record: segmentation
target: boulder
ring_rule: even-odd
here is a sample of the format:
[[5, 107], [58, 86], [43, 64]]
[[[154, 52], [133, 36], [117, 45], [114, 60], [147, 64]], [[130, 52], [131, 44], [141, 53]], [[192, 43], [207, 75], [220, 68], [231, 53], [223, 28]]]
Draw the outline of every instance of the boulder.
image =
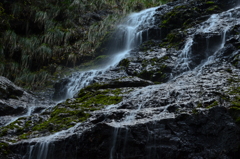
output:
[[0, 76], [0, 99], [16, 98], [21, 97], [23, 95], [24, 91], [24, 90], [17, 86], [9, 80], [6, 78], [2, 76]]
[[16, 106], [10, 105], [7, 103], [0, 100], [0, 116], [11, 115], [16, 115], [21, 114], [25, 112], [26, 112], [26, 107], [22, 106]]

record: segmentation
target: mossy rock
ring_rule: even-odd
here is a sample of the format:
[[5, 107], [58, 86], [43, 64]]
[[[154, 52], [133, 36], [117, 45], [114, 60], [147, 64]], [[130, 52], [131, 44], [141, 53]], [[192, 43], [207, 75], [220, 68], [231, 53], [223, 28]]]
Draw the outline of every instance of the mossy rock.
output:
[[171, 71], [169, 67], [165, 64], [166, 60], [170, 59], [169, 58], [169, 56], [164, 56], [160, 58], [153, 57], [155, 58], [147, 59], [143, 60], [142, 63], [142, 67], [143, 67], [140, 72], [135, 72], [134, 75], [143, 79], [153, 81], [151, 82], [157, 83], [166, 82], [168, 80], [170, 71]]
[[124, 59], [120, 61], [118, 65], [118, 66], [122, 66], [126, 68], [128, 67], [130, 63], [129, 59]]
[[0, 142], [0, 156], [3, 156], [1, 157], [9, 155], [11, 152], [11, 151], [8, 144], [4, 142]]
[[228, 111], [230, 115], [239, 126], [240, 126], [240, 107], [235, 106], [231, 106], [233, 107], [230, 107]]
[[221, 7], [217, 5], [214, 1], [210, 1], [206, 2], [198, 1], [197, 4], [199, 5], [194, 5], [190, 3], [183, 5], [174, 7], [172, 10], [165, 14], [161, 17], [162, 21], [162, 23], [160, 27], [167, 28], [169, 29], [167, 30], [172, 30], [178, 28], [186, 28], [184, 29], [191, 27], [191, 26], [201, 22], [203, 21], [197, 21], [196, 19], [205, 15], [207, 15], [221, 11]]
[[172, 30], [169, 34], [168, 33], [165, 39], [163, 39], [163, 40], [159, 45], [160, 47], [169, 48], [174, 48], [178, 50], [179, 49], [184, 45], [184, 40], [186, 36], [186, 34], [178, 29], [176, 29]]
[[50, 110], [50, 108], [41, 114], [41, 118], [35, 118], [34, 123], [31, 119], [31, 117], [25, 118], [21, 118], [7, 126], [2, 128], [0, 132], [0, 136], [8, 136], [10, 131], [14, 137], [16, 135], [18, 140], [27, 139], [33, 136], [46, 135], [59, 131], [67, 129], [73, 126], [77, 123], [86, 121], [91, 115], [91, 112], [101, 109], [105, 106], [121, 102], [123, 97], [120, 95], [122, 94], [121, 89], [99, 89], [95, 86], [86, 88], [80, 91], [76, 99], [70, 99], [63, 103], [59, 104]]

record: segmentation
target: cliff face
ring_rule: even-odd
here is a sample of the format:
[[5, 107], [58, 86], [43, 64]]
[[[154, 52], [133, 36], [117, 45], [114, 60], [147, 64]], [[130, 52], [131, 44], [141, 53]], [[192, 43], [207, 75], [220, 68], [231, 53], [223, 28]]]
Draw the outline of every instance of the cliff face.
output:
[[116, 51], [104, 67], [94, 70], [75, 73], [55, 85], [54, 99], [68, 99], [54, 106], [18, 119], [14, 123], [4, 126], [1, 131], [1, 158], [28, 158], [51, 159], [67, 158], [100, 159], [106, 158], [113, 159], [125, 159], [190, 158], [211, 158], [234, 159], [239, 157], [240, 133], [239, 125], [240, 109], [239, 97], [240, 93], [239, 89], [240, 61], [239, 51], [240, 45], [240, 14], [239, 1], [235, 0], [228, 1], [220, 0], [209, 1], [193, 0], [181, 0], [130, 15], [118, 28], [111, 38], [104, 42], [101, 48]]

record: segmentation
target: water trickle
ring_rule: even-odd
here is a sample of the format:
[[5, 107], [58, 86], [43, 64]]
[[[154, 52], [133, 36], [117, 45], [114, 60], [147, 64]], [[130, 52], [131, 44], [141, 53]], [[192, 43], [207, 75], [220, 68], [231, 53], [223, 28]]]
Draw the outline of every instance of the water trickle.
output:
[[[207, 21], [203, 22], [201, 27], [196, 28], [196, 34], [201, 34], [206, 35], [212, 33], [217, 34], [218, 36], [222, 35], [221, 42], [215, 50], [211, 54], [207, 52], [204, 57], [207, 59], [194, 70], [191, 70], [190, 65], [193, 51], [194, 35], [190, 35], [187, 39], [184, 46], [179, 55], [175, 69], [181, 70], [181, 73], [187, 71], [187, 73], [179, 75], [169, 82], [159, 85], [150, 86], [138, 89], [129, 94], [127, 99], [122, 102], [128, 104], [133, 101], [134, 103], [133, 109], [125, 110], [123, 117], [121, 119], [113, 120], [107, 124], [113, 127], [112, 136], [111, 147], [108, 152], [109, 158], [114, 159], [125, 158], [120, 156], [125, 153], [125, 149], [127, 144], [127, 137], [131, 132], [125, 129], [134, 125], [146, 123], [163, 119], [175, 118], [175, 114], [170, 112], [167, 108], [170, 106], [177, 106], [181, 104], [185, 106], [189, 105], [190, 108], [194, 107], [193, 104], [199, 97], [197, 95], [203, 92], [200, 86], [196, 82], [198, 77], [202, 77], [203, 82], [207, 81], [203, 75], [204, 67], [211, 63], [215, 58], [215, 54], [224, 47], [227, 37], [228, 30], [233, 26], [240, 23], [239, 21], [235, 21], [231, 18], [236, 18], [237, 13], [230, 10], [223, 14], [213, 14]], [[92, 70], [73, 74], [67, 86], [67, 95], [62, 99], [72, 98], [79, 90], [92, 82], [95, 76], [99, 75], [107, 71], [110, 67], [115, 65], [128, 54], [130, 50], [141, 43], [148, 38], [148, 28], [155, 24], [153, 16], [155, 8], [152, 8], [139, 13], [136, 13], [129, 16], [123, 24], [119, 25], [118, 30], [119, 35], [122, 36], [124, 45], [116, 52], [112, 61], [103, 67], [96, 70]], [[38, 155], [42, 159], [51, 159], [51, 154], [49, 153], [54, 146], [51, 142], [57, 137], [61, 137], [64, 133], [55, 133], [57, 134], [40, 139], [36, 139], [37, 144], [30, 146], [28, 152], [25, 157], [28, 159], [39, 158]], [[148, 154], [147, 158], [153, 158], [157, 156], [157, 136], [155, 136], [154, 128], [148, 131], [148, 137], [152, 144], [147, 147]], [[104, 110], [109, 111], [113, 111], [117, 109], [117, 105], [111, 105]], [[219, 81], [211, 81], [211, 84], [216, 84], [221, 85], [221, 79], [219, 77]], [[117, 149], [119, 143], [124, 143], [124, 148], [120, 150]], [[210, 51], [210, 45], [207, 38], [206, 46], [206, 50]], [[213, 73], [213, 76], [222, 77], [219, 75]], [[213, 87], [209, 86], [205, 87], [210, 89]], [[121, 137], [121, 134], [124, 138], [124, 141]], [[229, 24], [229, 17], [231, 21]], [[196, 72], [200, 74], [195, 74]]]
[[[143, 34], [148, 34], [148, 30], [154, 25], [154, 20], [155, 20], [153, 16], [155, 12], [156, 8], [151, 8], [143, 11], [139, 13], [134, 13], [127, 17], [123, 24], [119, 25], [117, 30], [119, 37], [120, 35], [124, 44], [123, 46], [117, 49], [118, 51], [111, 54], [115, 54], [112, 58], [111, 62], [108, 62], [107, 65], [103, 66], [99, 69], [82, 72], [77, 72], [73, 74], [69, 77], [69, 81], [67, 85], [62, 89], [66, 92], [61, 96], [61, 101], [62, 101], [68, 98], [72, 98], [79, 90], [87, 86], [93, 81], [94, 77], [103, 73], [113, 66], [115, 65], [129, 53], [129, 51], [149, 38], [143, 38]], [[30, 145], [27, 152], [25, 156], [26, 159], [51, 159], [51, 154], [50, 150], [54, 148], [52, 142], [56, 138], [60, 137], [66, 132], [64, 131], [47, 137], [39, 138], [34, 139], [34, 142], [38, 142], [34, 145]], [[112, 159], [114, 158], [115, 146], [117, 141], [118, 129], [119, 126], [117, 126], [113, 133], [113, 146], [110, 152], [110, 158]], [[118, 47], [117, 45], [110, 47]], [[132, 114], [133, 118], [134, 118], [134, 112]]]
[[176, 64], [176, 68], [180, 69], [184, 72], [185, 71], [187, 71], [191, 69], [189, 65], [190, 61], [191, 60], [189, 55], [191, 54], [191, 48], [193, 43], [193, 39], [191, 38], [192, 37], [188, 38], [186, 42], [183, 50], [182, 50], [180, 55], [178, 56], [180, 56], [177, 66]]
[[[156, 7], [154, 8], [147, 9], [138, 13], [134, 13], [128, 16], [123, 23], [119, 25], [117, 31], [116, 30], [118, 37], [119, 35], [121, 40], [120, 41], [124, 44], [119, 46], [119, 41], [115, 42], [113, 42], [112, 46], [108, 46], [115, 49], [113, 50], [117, 51], [110, 54], [114, 54], [113, 55], [110, 61], [105, 63], [107, 64], [95, 70], [92, 70], [83, 72], [79, 72], [73, 73], [69, 78], [70, 82], [61, 90], [64, 92], [61, 96], [61, 101], [62, 101], [68, 98], [72, 98], [79, 90], [85, 87], [90, 84], [95, 76], [100, 74], [119, 63], [122, 59], [128, 55], [129, 51], [140, 44], [148, 39], [148, 31], [150, 28], [154, 26], [155, 19], [153, 16], [157, 7]], [[147, 34], [145, 38], [144, 34]]]

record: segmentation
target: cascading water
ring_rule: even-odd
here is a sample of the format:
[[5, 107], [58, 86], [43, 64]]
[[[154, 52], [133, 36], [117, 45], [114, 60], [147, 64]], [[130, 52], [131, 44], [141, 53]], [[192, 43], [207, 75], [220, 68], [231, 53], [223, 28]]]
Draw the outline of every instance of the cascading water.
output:
[[[205, 158], [209, 156], [214, 156], [211, 158], [218, 158], [218, 155], [226, 151], [220, 148], [225, 145], [230, 146], [233, 144], [225, 144], [225, 137], [234, 134], [230, 131], [234, 127], [234, 123], [224, 123], [225, 120], [233, 120], [225, 115], [214, 114], [206, 115], [212, 111], [208, 107], [215, 103], [219, 104], [222, 101], [217, 97], [228, 90], [229, 86], [227, 81], [231, 76], [240, 74], [228, 62], [224, 62], [223, 57], [225, 47], [231, 39], [239, 42], [239, 40], [233, 36], [232, 29], [236, 24], [239, 29], [240, 8], [236, 8], [217, 14], [213, 14], [209, 19], [191, 28], [186, 30], [186, 34], [185, 42], [181, 50], [168, 49], [157, 47], [146, 53], [161, 55], [169, 55], [169, 71], [173, 76], [167, 83], [157, 84], [151, 83], [150, 86], [136, 87], [120, 86], [124, 98], [120, 103], [110, 105], [98, 111], [91, 112], [91, 117], [84, 122], [76, 124], [75, 126], [67, 130], [62, 131], [49, 136], [21, 141], [19, 147], [23, 147], [22, 152], [16, 152], [22, 155], [24, 159], [45, 159], [68, 158], [72, 159], [81, 158], [103, 158], [116, 159], [139, 158], [145, 159], [160, 158]], [[153, 8], [139, 13], [131, 14], [118, 28], [117, 35], [119, 35], [120, 42], [114, 42], [113, 49], [114, 58], [110, 63], [96, 70], [92, 70], [73, 74], [70, 78], [70, 82], [64, 87], [65, 95], [61, 99], [71, 98], [82, 88], [93, 82], [96, 78], [101, 79], [102, 75], [109, 75], [108, 72], [111, 68], [118, 69], [115, 66], [120, 60], [130, 53], [129, 51], [144, 41], [148, 38], [148, 29], [155, 25], [153, 14], [160, 14]], [[138, 63], [150, 60], [154, 63], [156, 58], [152, 60], [151, 55], [137, 61]], [[237, 51], [236, 47], [227, 52], [227, 56], [233, 52]], [[147, 55], [139, 51], [136, 56], [137, 60], [141, 55]], [[124, 77], [135, 78], [124, 72]], [[171, 9], [175, 2], [168, 7]], [[230, 67], [232, 73], [227, 72]], [[58, 106], [67, 106], [62, 103]], [[161, 13], [161, 8], [157, 10]], [[213, 147], [218, 147], [211, 151]], [[129, 59], [136, 58], [131, 56]], [[108, 78], [113, 81], [116, 79]], [[222, 124], [224, 127], [218, 126]], [[224, 135], [223, 131], [227, 131]], [[133, 63], [136, 61], [129, 61]], [[116, 71], [115, 74], [120, 73]]]
[[[113, 134], [113, 139], [112, 148], [110, 154], [111, 159], [118, 158], [116, 159], [124, 158], [125, 152], [121, 151], [116, 152], [119, 147], [115, 145], [121, 145], [121, 140], [117, 137], [123, 135], [121, 130], [127, 129], [125, 131], [126, 135], [128, 131], [126, 125], [134, 125], [137, 123], [143, 123], [153, 119], [157, 120], [175, 118], [174, 113], [169, 113], [167, 109], [168, 107], [173, 105], [171, 102], [161, 109], [159, 114], [151, 115], [151, 119], [147, 118], [141, 119], [137, 119], [137, 116], [140, 115], [150, 113], [150, 114], [155, 110], [151, 108], [145, 108], [155, 102], [160, 103], [161, 99], [171, 98], [168, 92], [164, 92], [167, 94], [161, 94], [158, 96], [160, 99], [154, 99], [154, 92], [151, 91], [152, 89], [165, 91], [168, 90], [178, 90], [175, 92], [181, 92], [181, 96], [175, 99], [175, 105], [178, 105], [179, 103], [183, 103], [187, 105], [192, 102], [194, 104], [194, 98], [199, 98], [199, 97], [191, 95], [197, 92], [192, 92], [192, 89], [196, 80], [194, 77], [198, 77], [201, 73], [202, 76], [202, 69], [210, 64], [215, 60], [218, 55], [219, 51], [224, 47], [226, 41], [227, 33], [233, 26], [240, 24], [240, 21], [238, 20], [239, 14], [238, 12], [239, 8], [235, 8], [223, 13], [217, 14], [213, 14], [207, 21], [203, 22], [197, 30], [192, 34], [190, 34], [186, 41], [184, 46], [179, 55], [176, 61], [176, 65], [174, 69], [182, 70], [180, 71], [182, 72], [170, 81], [165, 84], [150, 86], [146, 87], [134, 92], [131, 96], [130, 100], [137, 99], [139, 101], [135, 110], [131, 110], [125, 118], [121, 121], [113, 121], [110, 125], [116, 128]], [[221, 37], [220, 42], [216, 42], [216, 46], [212, 47], [209, 51], [209, 44], [207, 39], [206, 42], [206, 49], [205, 53], [204, 58], [199, 61], [199, 65], [195, 65], [192, 69], [190, 66], [194, 57], [193, 56], [192, 48], [194, 44], [194, 36], [197, 34], [205, 35], [213, 33]], [[145, 155], [150, 158], [157, 155], [155, 154], [158, 146], [157, 147], [154, 134], [152, 138], [154, 144], [147, 148], [148, 155]], [[201, 91], [201, 87], [198, 90], [200, 95]], [[173, 88], [167, 88], [168, 84], [171, 87]], [[188, 101], [190, 103], [184, 103], [184, 101]], [[219, 81], [215, 81], [216, 85]], [[151, 135], [151, 131], [149, 131], [149, 135]], [[126, 138], [123, 140], [127, 140]]]
[[[72, 74], [70, 78], [69, 77], [70, 82], [62, 89], [66, 91], [64, 96], [61, 97], [61, 101], [66, 99], [71, 98], [81, 89], [85, 87], [91, 83], [95, 76], [102, 74], [110, 68], [115, 65], [127, 55], [129, 51], [140, 44], [148, 38], [147, 35], [144, 39], [144, 34], [148, 34], [148, 29], [154, 26], [155, 20], [153, 16], [155, 12], [156, 8], [151, 8], [145, 10], [138, 13], [134, 13], [129, 16], [125, 19], [124, 23], [118, 26], [117, 33], [120, 37], [122, 43], [119, 48], [117, 48], [119, 44], [115, 42], [115, 45], [110, 47], [116, 48], [121, 51], [113, 53], [114, 55], [111, 61], [106, 65], [101, 68], [84, 72], [79, 72]], [[28, 151], [23, 158], [28, 159], [35, 159], [37, 156], [37, 159], [51, 159], [51, 153], [49, 149], [55, 148], [53, 144], [52, 146], [51, 140], [54, 140], [55, 137], [61, 136], [62, 133], [56, 133], [56, 134], [38, 139], [34, 139], [33, 142], [38, 142], [34, 145], [29, 146]], [[118, 133], [118, 129], [115, 130], [115, 135], [119, 134]], [[111, 151], [113, 154], [114, 150], [114, 146]]]
[[190, 66], [189, 65], [190, 61], [191, 63], [190, 59], [191, 60], [189, 56], [191, 53], [191, 47], [193, 43], [193, 39], [192, 38], [188, 38], [186, 42], [185, 46], [181, 52], [180, 56], [179, 54], [180, 57], [178, 63], [175, 68], [178, 68], [179, 70], [179, 66], [181, 70], [186, 71], [191, 70]]
[[[183, 49], [182, 49], [176, 64], [175, 69], [180, 70], [180, 74], [193, 69], [196, 67], [198, 68], [208, 64], [212, 62], [215, 55], [220, 50], [224, 47], [226, 40], [226, 36], [227, 32], [231, 29], [232, 26], [239, 25], [240, 23], [240, 22], [237, 17], [240, 16], [238, 12], [235, 11], [239, 9], [239, 7], [235, 7], [237, 8], [231, 9], [223, 13], [218, 14], [214, 14], [207, 20], [199, 25], [200, 27], [196, 30], [194, 30], [194, 33], [189, 35], [189, 36], [186, 41]], [[200, 64], [200, 65], [193, 64], [193, 55], [192, 48], [194, 44], [194, 36], [197, 34], [202, 36], [206, 36], [206, 43], [205, 50], [202, 50], [205, 52], [204, 59], [203, 57], [200, 61], [196, 62]], [[221, 40], [218, 42], [211, 41], [212, 48], [210, 49], [209, 43], [208, 34], [216, 34], [216, 36], [220, 36]], [[200, 51], [198, 54], [202, 54]]]
[[129, 51], [140, 44], [144, 41], [148, 40], [148, 30], [155, 25], [155, 20], [153, 16], [155, 12], [156, 8], [157, 7], [153, 8], [147, 9], [138, 13], [134, 13], [128, 16], [124, 21], [124, 22], [117, 27], [116, 35], [118, 36], [118, 41], [114, 41], [112, 45], [108, 47], [112, 47], [115, 52], [110, 53], [113, 55], [110, 62], [106, 60], [107, 65], [101, 66], [102, 67], [94, 70], [93, 70], [82, 72], [77, 72], [71, 75], [70, 79], [69, 77], [70, 82], [63, 88], [62, 87], [64, 93], [61, 97], [57, 97], [58, 99], [63, 100], [68, 99], [66, 98], [71, 98], [81, 89], [85, 87], [90, 84], [93, 80], [94, 77], [98, 75], [103, 74], [103, 72], [109, 69], [113, 66], [119, 63], [124, 57], [128, 55]]

